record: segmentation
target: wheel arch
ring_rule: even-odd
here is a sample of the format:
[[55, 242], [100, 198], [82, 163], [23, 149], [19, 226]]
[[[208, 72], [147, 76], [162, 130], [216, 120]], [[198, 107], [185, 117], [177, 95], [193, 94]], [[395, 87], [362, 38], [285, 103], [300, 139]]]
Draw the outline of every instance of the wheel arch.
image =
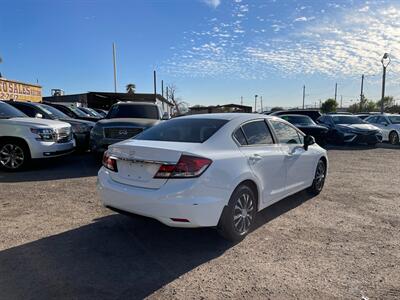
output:
[[254, 194], [256, 198], [257, 206], [258, 211], [259, 209], [260, 203], [259, 198], [260, 200], [260, 191], [257, 184], [254, 180], [250, 179], [243, 179], [235, 188], [235, 189], [242, 185], [246, 185], [250, 187], [254, 193]]
[[10, 142], [14, 141], [22, 143], [28, 149], [29, 153], [28, 153], [31, 158], [31, 150], [29, 146], [29, 145], [26, 140], [20, 137], [10, 136], [1, 136], [0, 139], [0, 144], [4, 143], [5, 142]]

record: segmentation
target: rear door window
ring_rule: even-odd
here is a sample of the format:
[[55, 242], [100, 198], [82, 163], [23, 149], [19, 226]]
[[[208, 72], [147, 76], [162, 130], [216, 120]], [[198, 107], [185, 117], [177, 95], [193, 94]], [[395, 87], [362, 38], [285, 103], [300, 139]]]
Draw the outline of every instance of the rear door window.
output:
[[234, 136], [237, 141], [240, 145], [247, 145], [247, 142], [243, 132], [241, 128], [239, 128], [234, 132]]
[[247, 123], [242, 126], [243, 131], [245, 135], [248, 145], [270, 144], [274, 143], [272, 136], [267, 125], [264, 120], [258, 120], [260, 121], [255, 121]]

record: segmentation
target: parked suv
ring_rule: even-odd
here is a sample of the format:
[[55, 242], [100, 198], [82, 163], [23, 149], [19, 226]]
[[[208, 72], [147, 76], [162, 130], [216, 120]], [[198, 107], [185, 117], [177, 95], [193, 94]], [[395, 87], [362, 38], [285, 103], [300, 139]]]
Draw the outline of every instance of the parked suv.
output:
[[40, 103], [10, 101], [7, 103], [18, 109], [28, 116], [34, 118], [40, 118], [54, 120], [59, 120], [70, 124], [71, 126], [72, 132], [77, 145], [77, 148], [81, 150], [85, 150], [89, 148], [90, 131], [93, 127], [95, 123], [90, 121], [80, 120], [71, 118], [55, 108], [41, 103]]
[[75, 146], [75, 141], [72, 134], [71, 125], [64, 122], [52, 120], [47, 120], [35, 118], [30, 118], [19, 110], [1, 101], [0, 102], [0, 168], [10, 171], [16, 171], [21, 169], [27, 165], [31, 159], [43, 158], [59, 156], [67, 154], [73, 151]]
[[166, 119], [166, 116], [162, 117], [160, 109], [158, 105], [150, 103], [132, 102], [120, 102], [112, 106], [105, 119], [98, 121], [91, 132], [91, 140], [90, 138], [91, 149], [94, 153], [101, 154], [107, 149], [109, 145], [131, 138], [145, 130], [159, 123], [161, 119]]

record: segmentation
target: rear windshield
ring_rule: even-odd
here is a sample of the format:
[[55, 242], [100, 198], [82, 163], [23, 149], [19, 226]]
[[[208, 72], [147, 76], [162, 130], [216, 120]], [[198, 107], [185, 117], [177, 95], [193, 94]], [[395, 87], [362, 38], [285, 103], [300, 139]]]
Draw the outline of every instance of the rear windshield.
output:
[[175, 142], [202, 143], [208, 139], [224, 125], [228, 122], [228, 120], [216, 119], [194, 119], [175, 119], [163, 122], [162, 123], [147, 130], [135, 137], [135, 139], [142, 140], [168, 141]]
[[114, 105], [109, 112], [108, 116], [107, 114], [107, 119], [118, 118], [137, 118], [156, 119], [160, 119], [158, 107], [154, 105]]

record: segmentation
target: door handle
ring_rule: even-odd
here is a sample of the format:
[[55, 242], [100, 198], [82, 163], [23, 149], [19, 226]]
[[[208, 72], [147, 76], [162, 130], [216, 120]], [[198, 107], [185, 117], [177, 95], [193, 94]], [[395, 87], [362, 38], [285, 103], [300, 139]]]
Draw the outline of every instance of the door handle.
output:
[[258, 155], [259, 154], [255, 154], [251, 156], [250, 155], [249, 160], [254, 163], [259, 161], [262, 160], [262, 156]]

